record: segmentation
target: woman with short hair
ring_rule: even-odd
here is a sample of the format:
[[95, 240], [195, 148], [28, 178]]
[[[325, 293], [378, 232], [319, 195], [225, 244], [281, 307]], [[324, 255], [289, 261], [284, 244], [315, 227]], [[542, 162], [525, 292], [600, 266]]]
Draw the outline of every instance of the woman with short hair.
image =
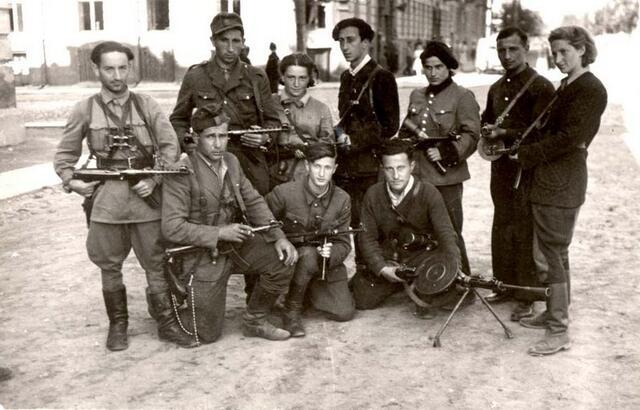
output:
[[587, 149], [598, 131], [602, 115], [607, 103], [607, 91], [600, 81], [588, 68], [595, 60], [597, 53], [593, 39], [583, 27], [567, 26], [554, 29], [548, 37], [556, 66], [566, 75], [554, 96], [554, 100], [540, 126], [540, 139], [521, 145], [515, 156], [524, 169], [533, 169], [533, 179], [530, 191], [530, 199], [534, 221], [534, 258], [540, 280], [550, 288], [551, 292], [546, 301], [546, 310], [531, 318], [524, 318], [519, 321], [524, 327], [546, 329], [545, 337], [529, 349], [529, 354], [537, 356], [553, 354], [570, 348], [568, 307], [570, 299], [570, 284], [568, 251], [581, 205], [584, 203], [587, 184]]
[[283, 58], [280, 63], [279, 68], [284, 87], [276, 97], [283, 107], [286, 118], [291, 128], [289, 133], [282, 133], [278, 141], [278, 157], [274, 166], [278, 168], [272, 173], [275, 180], [271, 186], [299, 178], [307, 173], [301, 160], [304, 158], [303, 148], [312, 142], [324, 142], [334, 144], [333, 121], [329, 107], [309, 94], [308, 89], [314, 85], [314, 73], [316, 69], [315, 65], [309, 56], [303, 53], [293, 53]]

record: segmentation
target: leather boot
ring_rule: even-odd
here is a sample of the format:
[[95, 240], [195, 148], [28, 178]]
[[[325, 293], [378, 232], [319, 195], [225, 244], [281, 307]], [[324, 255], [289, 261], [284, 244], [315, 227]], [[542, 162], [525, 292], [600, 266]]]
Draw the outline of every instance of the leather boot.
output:
[[539, 340], [536, 344], [529, 349], [528, 353], [533, 356], [550, 355], [563, 350], [569, 350], [571, 343], [569, 338], [568, 329], [569, 320], [568, 313], [568, 296], [566, 283], [555, 283], [550, 285], [551, 291], [547, 304], [547, 330], [543, 339]]
[[270, 340], [286, 340], [291, 336], [288, 331], [276, 327], [267, 320], [267, 316], [279, 295], [275, 293], [270, 293], [263, 289], [259, 282], [254, 288], [245, 313], [243, 315], [243, 335], [249, 337], [259, 337]]
[[306, 286], [302, 286], [292, 281], [285, 303], [285, 307], [286, 309], [283, 316], [283, 328], [289, 332], [292, 337], [304, 337], [306, 334], [302, 321], [302, 314], [304, 297], [306, 292]]
[[152, 318], [157, 321], [158, 317], [158, 316], [156, 312], [154, 311], [153, 304], [151, 299], [151, 295], [149, 287], [146, 287], [145, 290], [147, 305], [147, 310], [151, 318]]
[[152, 305], [152, 309], [156, 315], [156, 320], [158, 324], [158, 335], [160, 339], [174, 343], [181, 347], [188, 348], [192, 348], [197, 346], [195, 337], [187, 334], [182, 330], [177, 322], [169, 293], [162, 293], [158, 294], [149, 294]]
[[108, 317], [110, 322], [106, 345], [107, 348], [112, 351], [121, 351], [128, 348], [127, 330], [128, 326], [128, 318], [127, 299], [126, 288], [122, 286], [122, 289], [110, 292], [103, 291], [103, 296]]

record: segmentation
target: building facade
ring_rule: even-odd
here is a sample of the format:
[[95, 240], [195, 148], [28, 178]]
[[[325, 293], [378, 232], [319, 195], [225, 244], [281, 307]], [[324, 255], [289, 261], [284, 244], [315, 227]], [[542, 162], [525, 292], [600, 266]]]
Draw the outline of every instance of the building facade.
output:
[[346, 66], [337, 43], [331, 37], [332, 28], [340, 19], [356, 16], [367, 20], [377, 32], [372, 53], [382, 64], [399, 74], [403, 72], [407, 53], [412, 53], [415, 42], [436, 38], [445, 40], [457, 50], [464, 41], [472, 45], [483, 35], [485, 7], [483, 0], [301, 0], [37, 0], [9, 0], [11, 11], [11, 32], [9, 36], [13, 52], [12, 66], [18, 83], [61, 85], [96, 80], [88, 57], [93, 45], [105, 40], [121, 41], [133, 48], [135, 56], [133, 81], [180, 81], [188, 67], [209, 58], [212, 50], [209, 25], [214, 15], [221, 11], [234, 11], [241, 15], [244, 21], [246, 42], [253, 66], [265, 66], [269, 52], [269, 43], [276, 43], [280, 57], [296, 50], [296, 6], [303, 7], [303, 37], [307, 51], [318, 64], [321, 80], [335, 79]]

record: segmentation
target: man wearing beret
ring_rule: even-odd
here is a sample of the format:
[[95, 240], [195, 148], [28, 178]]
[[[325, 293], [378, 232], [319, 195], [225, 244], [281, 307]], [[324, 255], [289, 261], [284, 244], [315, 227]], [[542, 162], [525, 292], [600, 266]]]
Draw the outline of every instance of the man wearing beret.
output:
[[[265, 198], [274, 215], [285, 224], [283, 231], [292, 233], [301, 232], [337, 230], [344, 231], [350, 227], [351, 209], [349, 194], [332, 183], [333, 173], [337, 170], [335, 145], [317, 141], [305, 149], [305, 167], [308, 175], [303, 179], [288, 182], [274, 188]], [[311, 238], [320, 241], [319, 245], [304, 242], [305, 238], [293, 242], [298, 249], [299, 257], [285, 302], [284, 327], [290, 332], [292, 337], [303, 337], [305, 332], [301, 317], [305, 298], [307, 294], [313, 307], [324, 312], [329, 319], [339, 321], [349, 321], [355, 313], [354, 301], [348, 289], [346, 268], [344, 262], [351, 250], [351, 239], [349, 235], [340, 235], [323, 244], [323, 238]]]
[[287, 291], [297, 256], [297, 251], [279, 228], [254, 234], [251, 227], [268, 225], [274, 218], [264, 200], [246, 177], [236, 156], [227, 151], [229, 119], [222, 104], [213, 103], [198, 109], [191, 118], [196, 140], [196, 149], [178, 163], [193, 171], [188, 175], [175, 175], [166, 179], [163, 195], [162, 233], [167, 240], [179, 245], [194, 245], [198, 248], [196, 252], [187, 255], [182, 259], [183, 284], [190, 290], [184, 306], [176, 309], [185, 332], [192, 335], [197, 342], [212, 343], [221, 335], [225, 314], [226, 286], [230, 273], [250, 273], [258, 278], [243, 315], [243, 335], [251, 337], [259, 337], [271, 340], [283, 340], [289, 338], [289, 332], [276, 327], [266, 319], [278, 296]]
[[[248, 129], [254, 126], [269, 128], [280, 126], [279, 106], [270, 96], [270, 89], [267, 76], [263, 71], [241, 61], [240, 56], [244, 46], [244, 31], [241, 17], [234, 13], [218, 13], [211, 22], [211, 41], [215, 49], [215, 56], [209, 60], [191, 67], [185, 75], [170, 120], [179, 138], [183, 138], [188, 133], [193, 109], [215, 102], [221, 105], [229, 119], [229, 129]], [[237, 157], [246, 176], [262, 196], [270, 190], [268, 169], [264, 151], [270, 144], [270, 135], [257, 132], [245, 134], [238, 139], [229, 141], [229, 151]]]
[[65, 191], [74, 192], [86, 197], [85, 206], [89, 228], [86, 245], [90, 260], [101, 269], [103, 297], [110, 323], [106, 344], [108, 350], [117, 351], [127, 349], [128, 310], [126, 289], [123, 281], [122, 266], [132, 248], [147, 276], [149, 311], [158, 322], [158, 333], [160, 338], [189, 348], [193, 342], [183, 335], [171, 313], [167, 283], [164, 278], [162, 263], [164, 250], [160, 230], [160, 186], [162, 179], [160, 175], [142, 180], [131, 186], [127, 181], [115, 180], [86, 182], [73, 178], [73, 170], [82, 153], [82, 144], [85, 139], [99, 169], [141, 169], [172, 165], [178, 158], [179, 146], [174, 130], [157, 103], [149, 96], [130, 92], [127, 85], [127, 78], [132, 69], [133, 52], [121, 43], [109, 41], [98, 44], [92, 51], [91, 58], [94, 70], [102, 85], [100, 92], [76, 104], [68, 120], [54, 158], [55, 170], [62, 180]]
[[[336, 184], [350, 194], [352, 202], [352, 211], [351, 222], [355, 227], [359, 224], [362, 199], [367, 189], [377, 181], [379, 166], [376, 153], [384, 142], [393, 136], [399, 129], [399, 105], [397, 85], [393, 74], [379, 66], [377, 62], [369, 56], [369, 50], [375, 33], [369, 24], [358, 18], [348, 18], [337, 23], [332, 32], [333, 39], [339, 42], [341, 50], [350, 67], [342, 73], [340, 80], [339, 99], [338, 103], [340, 119], [336, 128], [337, 143], [341, 149], [341, 163], [335, 176]], [[356, 263], [361, 264], [359, 249], [356, 249]]]
[[[412, 91], [406, 118], [400, 131], [400, 137], [416, 137], [416, 131], [434, 138], [451, 138], [434, 144], [421, 142], [416, 153], [416, 165], [414, 173], [417, 177], [436, 186], [443, 197], [451, 221], [456, 231], [462, 262], [461, 268], [464, 273], [471, 274], [464, 241], [462, 236], [463, 218], [462, 198], [464, 181], [470, 178], [466, 159], [475, 151], [480, 132], [479, 106], [472, 92], [458, 85], [453, 81], [452, 76], [458, 67], [458, 62], [447, 45], [437, 41], [429, 41], [420, 57], [429, 85]], [[413, 132], [406, 125], [408, 118], [417, 128]]]

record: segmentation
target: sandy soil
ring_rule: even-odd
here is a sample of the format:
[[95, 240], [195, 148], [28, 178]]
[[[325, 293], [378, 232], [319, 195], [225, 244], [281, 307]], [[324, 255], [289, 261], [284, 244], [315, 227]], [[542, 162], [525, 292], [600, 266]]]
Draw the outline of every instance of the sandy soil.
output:
[[[84, 246], [86, 231], [78, 195], [65, 195], [58, 186], [0, 202], [0, 364], [14, 369], [14, 379], [0, 384], [0, 403], [9, 408], [55, 407], [104, 408], [476, 408], [638, 408], [640, 404], [640, 319], [637, 307], [640, 302], [640, 254], [636, 249], [640, 233], [640, 170], [620, 138], [623, 133], [620, 106], [610, 105], [599, 134], [590, 150], [590, 183], [587, 201], [581, 213], [571, 252], [573, 273], [573, 302], [571, 308], [572, 350], [548, 358], [534, 358], [527, 355], [526, 350], [542, 333], [509, 323], [516, 337], [508, 341], [497, 323], [478, 301], [455, 318], [442, 338], [443, 348], [431, 348], [433, 335], [447, 316], [443, 313], [429, 322], [412, 317], [410, 301], [402, 294], [395, 296], [378, 310], [361, 312], [349, 323], [328, 322], [312, 311], [305, 317], [308, 336], [279, 343], [242, 337], [239, 320], [244, 306], [241, 282], [236, 276], [231, 279], [224, 335], [217, 343], [190, 350], [180, 349], [157, 340], [154, 321], [147, 316], [144, 295], [144, 275], [132, 256], [125, 265], [125, 279], [129, 292], [130, 320], [130, 348], [115, 354], [104, 348], [107, 326], [97, 269], [88, 260]], [[475, 155], [470, 162], [473, 177], [465, 186], [465, 234], [473, 271], [490, 274], [490, 231], [492, 207], [488, 191], [488, 164]], [[495, 306], [499, 315], [508, 321], [510, 303]], [[409, 90], [400, 91], [404, 110]], [[481, 98], [487, 89], [475, 92]]]

